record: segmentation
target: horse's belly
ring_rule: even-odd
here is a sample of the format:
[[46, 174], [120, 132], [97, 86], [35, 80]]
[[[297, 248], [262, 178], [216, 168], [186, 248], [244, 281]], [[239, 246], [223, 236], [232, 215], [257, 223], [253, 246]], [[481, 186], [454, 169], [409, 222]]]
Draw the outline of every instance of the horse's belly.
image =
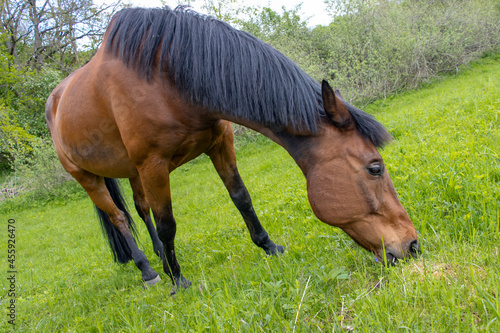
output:
[[83, 169], [97, 175], [112, 178], [132, 178], [138, 176], [138, 170], [130, 159], [125, 149], [119, 149], [115, 146], [111, 145], [101, 144], [96, 146], [92, 141], [87, 140], [83, 140], [66, 149], [66, 153], [73, 162]]

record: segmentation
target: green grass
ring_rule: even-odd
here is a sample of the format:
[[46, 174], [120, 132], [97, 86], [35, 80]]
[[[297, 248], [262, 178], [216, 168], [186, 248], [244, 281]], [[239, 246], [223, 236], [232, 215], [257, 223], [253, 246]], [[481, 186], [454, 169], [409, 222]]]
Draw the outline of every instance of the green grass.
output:
[[[172, 173], [173, 204], [178, 226], [176, 242], [178, 257], [184, 274], [194, 284], [174, 297], [168, 296], [172, 284], [163, 272], [161, 284], [147, 290], [142, 287], [139, 272], [132, 263], [121, 265], [114, 263], [95, 216], [90, 200], [73, 192], [65, 202], [32, 204], [25, 210], [14, 203], [0, 203], [2, 267], [6, 273], [7, 219], [16, 218], [17, 312], [16, 331], [37, 332], [231, 332], [238, 331], [261, 332], [343, 332], [353, 328], [355, 332], [492, 332], [500, 330], [500, 268], [499, 264], [500, 224], [500, 60], [498, 56], [484, 59], [459, 75], [430, 86], [374, 103], [367, 108], [393, 133], [396, 141], [381, 151], [401, 200], [420, 233], [424, 253], [419, 259], [387, 269], [375, 263], [372, 255], [358, 247], [338, 229], [327, 226], [314, 217], [307, 202], [305, 182], [299, 169], [283, 149], [263, 138], [238, 144], [239, 169], [252, 196], [257, 214], [273, 239], [286, 247], [286, 254], [271, 258], [253, 244], [242, 220], [207, 157], [202, 157]], [[133, 211], [139, 226], [141, 247], [156, 270], [161, 271], [160, 261], [154, 254], [144, 226]], [[0, 331], [13, 330], [7, 322], [7, 281], [2, 277]], [[128, 199], [132, 205], [129, 187], [125, 186]]]

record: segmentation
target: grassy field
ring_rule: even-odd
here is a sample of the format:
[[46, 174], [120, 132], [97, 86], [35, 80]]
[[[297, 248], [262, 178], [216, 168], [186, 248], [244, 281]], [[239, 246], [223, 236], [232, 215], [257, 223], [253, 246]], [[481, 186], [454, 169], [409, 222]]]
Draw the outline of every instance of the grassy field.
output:
[[[373, 256], [358, 247], [340, 230], [323, 224], [314, 217], [307, 202], [305, 181], [298, 168], [284, 150], [263, 138], [242, 140], [238, 145], [239, 168], [252, 196], [257, 213], [273, 239], [286, 247], [285, 255], [270, 258], [252, 243], [244, 224], [207, 157], [202, 157], [172, 173], [173, 202], [178, 228], [176, 241], [178, 257], [185, 276], [194, 283], [191, 288], [170, 298], [171, 281], [161, 272], [162, 282], [153, 288], [143, 289], [139, 272], [132, 263], [116, 265], [103, 237], [90, 200], [79, 193], [47, 204], [35, 204], [23, 209], [22, 198], [0, 204], [2, 267], [0, 332], [15, 330], [8, 322], [9, 288], [7, 259], [8, 219], [16, 219], [16, 331], [37, 332], [333, 332], [500, 332], [500, 231], [500, 60], [498, 56], [484, 59], [458, 75], [416, 91], [378, 101], [366, 109], [389, 128], [395, 139], [382, 153], [401, 200], [420, 234], [424, 254], [419, 259], [387, 269], [374, 262]], [[161, 271], [161, 263], [154, 254], [144, 226], [134, 211], [133, 215], [139, 226], [141, 246], [157, 271]], [[131, 207], [131, 190], [124, 186]]]

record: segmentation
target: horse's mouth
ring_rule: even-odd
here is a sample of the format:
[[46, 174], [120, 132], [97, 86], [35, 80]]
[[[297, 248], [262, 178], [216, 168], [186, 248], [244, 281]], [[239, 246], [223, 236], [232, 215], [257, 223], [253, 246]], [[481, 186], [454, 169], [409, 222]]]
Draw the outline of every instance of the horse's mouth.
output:
[[405, 252], [393, 250], [394, 249], [386, 249], [385, 254], [381, 251], [379, 253], [375, 253], [375, 260], [378, 262], [385, 264], [385, 263], [389, 266], [395, 266], [398, 261], [402, 261], [418, 257], [421, 253], [419, 242], [415, 240], [408, 245]]
[[376, 262], [389, 266], [395, 266], [399, 258], [395, 256], [389, 251], [388, 251], [384, 254], [386, 255], [379, 255], [381, 254], [376, 255], [375, 260]]

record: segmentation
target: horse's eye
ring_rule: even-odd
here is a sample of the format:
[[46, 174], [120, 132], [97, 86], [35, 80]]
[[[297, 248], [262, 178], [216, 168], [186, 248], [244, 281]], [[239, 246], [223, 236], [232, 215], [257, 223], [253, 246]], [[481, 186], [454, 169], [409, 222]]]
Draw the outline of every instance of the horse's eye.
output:
[[373, 163], [368, 166], [367, 169], [370, 174], [374, 176], [381, 176], [383, 172], [383, 167], [382, 163], [378, 162], [374, 163]]

